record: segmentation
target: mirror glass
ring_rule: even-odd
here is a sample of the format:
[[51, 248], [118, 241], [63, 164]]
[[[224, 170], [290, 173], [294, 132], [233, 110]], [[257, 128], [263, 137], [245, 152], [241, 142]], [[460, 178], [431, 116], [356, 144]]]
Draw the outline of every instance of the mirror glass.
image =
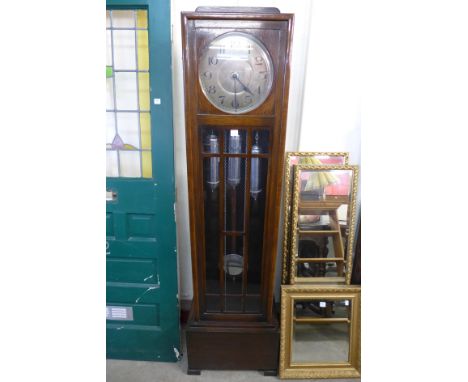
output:
[[294, 185], [292, 180], [293, 174], [293, 169], [294, 165], [344, 165], [348, 164], [348, 158], [347, 154], [343, 153], [332, 154], [332, 153], [326, 155], [317, 153], [317, 154], [310, 153], [304, 152], [306, 153], [288, 153], [287, 160], [287, 165], [289, 169], [290, 178], [288, 183], [289, 185], [286, 196], [287, 200], [285, 201], [289, 206], [291, 203], [291, 198], [292, 192]]
[[291, 348], [291, 361], [294, 363], [345, 363], [349, 361], [351, 309], [351, 300], [296, 300], [294, 306], [294, 311]]
[[286, 160], [286, 188], [284, 196], [285, 213], [285, 220], [283, 236], [283, 259], [282, 284], [286, 284], [289, 277], [290, 236], [290, 226], [292, 197], [294, 185], [293, 178], [293, 171], [294, 165], [303, 164], [328, 165], [344, 165], [348, 164], [348, 153], [331, 153], [297, 152], [288, 152]]
[[327, 169], [323, 167], [309, 166], [305, 168], [298, 166], [294, 197], [298, 200], [297, 210], [293, 212], [292, 226], [296, 237], [294, 244], [293, 253], [296, 266], [294, 276], [299, 278], [330, 277], [340, 278], [333, 281], [342, 281], [346, 274], [347, 256], [347, 241], [350, 222], [350, 207], [352, 202], [354, 169], [350, 166], [340, 167], [344, 169]]

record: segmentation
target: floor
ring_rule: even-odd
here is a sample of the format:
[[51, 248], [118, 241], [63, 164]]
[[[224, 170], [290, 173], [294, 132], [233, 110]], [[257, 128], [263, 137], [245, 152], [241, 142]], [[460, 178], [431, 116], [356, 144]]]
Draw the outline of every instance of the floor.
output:
[[[180, 362], [174, 363], [166, 363], [135, 361], [107, 360], [107, 382], [181, 382], [185, 381], [190, 382], [266, 382], [279, 381], [279, 377], [267, 377], [256, 371], [202, 371], [201, 376], [186, 375], [187, 365], [185, 356]], [[359, 382], [361, 379], [333, 379], [332, 382]], [[310, 382], [317, 381], [327, 381], [325, 380], [313, 380], [309, 379], [305, 380], [295, 380], [296, 381], [306, 381]]]
[[[182, 360], [176, 363], [148, 362], [143, 361], [107, 360], [107, 368], [106, 372], [107, 376], [106, 382], [206, 382], [277, 382], [281, 380], [277, 377], [264, 376], [264, 374], [257, 371], [223, 371], [203, 370], [200, 376], [192, 375], [187, 375], [187, 357], [183, 355]], [[360, 379], [333, 379], [332, 382], [360, 382]], [[322, 379], [297, 379], [292, 381], [302, 382], [327, 381]], [[182, 333], [182, 346], [185, 351], [185, 335]]]

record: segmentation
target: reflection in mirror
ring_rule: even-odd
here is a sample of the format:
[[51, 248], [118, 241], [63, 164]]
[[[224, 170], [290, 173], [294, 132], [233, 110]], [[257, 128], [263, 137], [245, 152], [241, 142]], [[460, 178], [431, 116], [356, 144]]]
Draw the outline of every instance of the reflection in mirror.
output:
[[345, 323], [331, 323], [309, 324], [294, 321], [293, 338], [291, 346], [292, 360], [293, 363], [343, 363], [348, 362], [349, 356], [349, 325]]
[[353, 174], [353, 170], [332, 169], [328, 170], [321, 167], [316, 167], [312, 171], [300, 165], [299, 176], [300, 195], [301, 201], [336, 201], [344, 203], [347, 203], [349, 199], [351, 188], [351, 179]]
[[334, 262], [321, 263], [317, 264], [312, 263], [308, 262], [300, 263], [299, 262], [298, 267], [297, 277], [335, 277], [342, 276], [343, 272], [338, 272], [338, 265]]
[[298, 164], [321, 165], [348, 165], [348, 153], [344, 152], [288, 152], [286, 159], [285, 179], [284, 210], [283, 252], [282, 279], [282, 284], [286, 284], [289, 279], [289, 269], [290, 247], [291, 243], [290, 240], [291, 234], [290, 230], [291, 224], [291, 203], [293, 187], [293, 166]]
[[353, 249], [348, 234], [353, 231], [356, 207], [355, 202], [358, 166], [332, 166], [296, 165], [295, 170], [295, 178], [293, 194], [293, 206], [291, 226], [293, 238], [292, 243], [291, 273], [292, 283], [300, 281], [345, 282], [349, 277], [347, 270], [351, 268], [352, 255], [348, 252]]
[[322, 299], [324, 300], [296, 300], [294, 306], [294, 314], [295, 320], [300, 321], [303, 319], [316, 317], [317, 318], [344, 318], [350, 320], [351, 316], [351, 300], [338, 300], [340, 301]]
[[[297, 275], [299, 277], [329, 277], [344, 276], [344, 247], [343, 238], [346, 234], [346, 212], [340, 214], [340, 211], [347, 211], [347, 204], [337, 205], [330, 208], [321, 210], [317, 209], [312, 211], [305, 209], [300, 212], [298, 223], [297, 240], [299, 241]], [[314, 262], [315, 259], [328, 259], [328, 262]]]

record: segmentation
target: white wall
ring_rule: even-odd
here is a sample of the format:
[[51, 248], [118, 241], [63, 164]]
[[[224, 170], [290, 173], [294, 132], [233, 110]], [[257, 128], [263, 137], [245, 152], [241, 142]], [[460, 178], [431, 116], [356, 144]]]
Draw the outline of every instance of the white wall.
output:
[[304, 86], [305, 92], [302, 119], [302, 126], [300, 130], [299, 149], [303, 151], [350, 151], [350, 163], [360, 164], [360, 106], [359, 83], [359, 35], [357, 22], [358, 18], [356, 4], [352, 1], [339, 1], [315, 0], [313, 4], [310, 23], [310, 33], [307, 62], [307, 72]]
[[251, 6], [266, 6], [279, 8], [282, 13], [295, 13], [295, 21], [292, 51], [292, 58], [286, 150], [293, 151], [300, 149], [306, 151], [351, 151], [351, 161], [359, 163], [360, 156], [358, 103], [356, 94], [355, 63], [350, 67], [350, 60], [356, 57], [353, 46], [352, 23], [346, 17], [351, 7], [346, 0], [334, 1], [330, 0], [298, 1], [263, 0], [211, 1], [202, 4], [199, 0], [178, 1], [172, 0], [173, 45], [173, 82], [175, 153], [175, 170], [177, 193], [177, 223], [180, 295], [180, 299], [190, 299], [193, 293], [191, 271], [186, 162], [183, 90], [183, 80], [180, 15], [180, 11], [194, 11], [198, 5]]

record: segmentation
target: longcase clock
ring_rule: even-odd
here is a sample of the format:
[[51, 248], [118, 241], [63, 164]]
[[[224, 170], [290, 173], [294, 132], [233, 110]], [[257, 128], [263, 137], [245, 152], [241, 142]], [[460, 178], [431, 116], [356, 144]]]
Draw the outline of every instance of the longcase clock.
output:
[[182, 12], [182, 25], [188, 181], [194, 298], [187, 329], [188, 373], [199, 374], [201, 369], [261, 369], [267, 374], [276, 374], [278, 364], [279, 328], [273, 305], [273, 293], [276, 259], [288, 97], [290, 54], [293, 23], [293, 14], [281, 14], [277, 8], [234, 8], [200, 7], [194, 12]]

